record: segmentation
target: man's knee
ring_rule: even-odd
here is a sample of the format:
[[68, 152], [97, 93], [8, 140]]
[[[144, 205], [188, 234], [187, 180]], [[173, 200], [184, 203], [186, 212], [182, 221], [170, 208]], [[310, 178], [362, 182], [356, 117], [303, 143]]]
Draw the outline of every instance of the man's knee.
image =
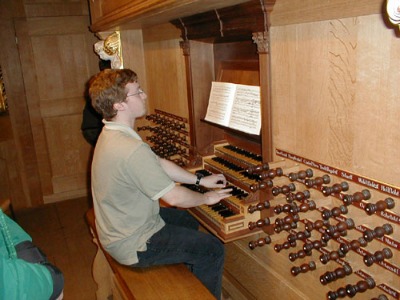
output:
[[208, 249], [209, 247], [209, 253], [215, 257], [218, 258], [223, 258], [225, 254], [225, 250], [224, 245], [218, 238], [213, 235], [209, 234], [204, 234], [206, 235], [206, 239], [205, 244], [206, 242]]

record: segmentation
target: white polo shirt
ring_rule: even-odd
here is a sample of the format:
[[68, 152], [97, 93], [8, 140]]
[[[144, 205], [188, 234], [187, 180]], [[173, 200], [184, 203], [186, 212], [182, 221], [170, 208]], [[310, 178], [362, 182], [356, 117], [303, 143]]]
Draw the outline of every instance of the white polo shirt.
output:
[[165, 225], [159, 214], [159, 200], [164, 194], [173, 189], [175, 184], [165, 172], [159, 162], [159, 158], [153, 152], [147, 144], [143, 142], [138, 134], [130, 127], [119, 123], [103, 121], [105, 124], [96, 145], [92, 165], [91, 181], [93, 202], [96, 220], [96, 227], [100, 241], [106, 251], [121, 264], [130, 265], [138, 262], [137, 251], [146, 251], [146, 241]]

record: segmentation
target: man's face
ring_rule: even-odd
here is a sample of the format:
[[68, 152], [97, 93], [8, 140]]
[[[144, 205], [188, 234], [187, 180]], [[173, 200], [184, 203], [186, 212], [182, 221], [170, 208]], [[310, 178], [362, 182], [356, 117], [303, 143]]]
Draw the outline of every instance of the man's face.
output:
[[146, 102], [147, 96], [145, 92], [141, 89], [139, 84], [138, 82], [134, 82], [132, 83], [128, 83], [126, 86], [127, 93], [126, 102], [128, 111], [132, 114], [134, 118], [139, 118], [145, 115], [147, 111], [147, 106]]

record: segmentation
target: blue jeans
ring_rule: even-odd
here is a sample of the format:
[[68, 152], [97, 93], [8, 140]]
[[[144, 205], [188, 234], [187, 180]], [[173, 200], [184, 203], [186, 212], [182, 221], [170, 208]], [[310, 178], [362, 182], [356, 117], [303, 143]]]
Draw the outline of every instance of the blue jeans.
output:
[[162, 229], [153, 235], [147, 243], [147, 250], [143, 252], [138, 252], [138, 256], [139, 262], [130, 267], [147, 267], [151, 266], [184, 263], [191, 271], [208, 289], [218, 300], [221, 296], [222, 277], [224, 261], [224, 245], [213, 235], [198, 231], [198, 223], [187, 211], [170, 208], [160, 208], [160, 214], [166, 224]]

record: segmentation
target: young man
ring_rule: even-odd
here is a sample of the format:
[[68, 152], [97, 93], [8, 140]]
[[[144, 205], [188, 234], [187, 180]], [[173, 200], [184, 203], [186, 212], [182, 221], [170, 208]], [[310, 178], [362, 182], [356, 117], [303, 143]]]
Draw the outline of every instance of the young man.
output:
[[[231, 189], [223, 189], [226, 185], [226, 178], [220, 173], [201, 178], [183, 169], [170, 161], [157, 157], [134, 130], [135, 120], [145, 115], [147, 108], [146, 102], [147, 96], [140, 87], [135, 73], [128, 69], [108, 69], [100, 72], [90, 80], [89, 91], [93, 106], [103, 117], [104, 126], [96, 145], [92, 165], [92, 192], [96, 221], [96, 226], [100, 240], [105, 250], [120, 263], [134, 267], [146, 267], [154, 265], [185, 263], [218, 300], [221, 295], [221, 286], [224, 258], [224, 249], [222, 243], [212, 235], [197, 231], [198, 223], [186, 211], [172, 208], [160, 207], [159, 202], [160, 197], [171, 206], [185, 208], [206, 204], [212, 205], [229, 196]], [[197, 193], [174, 183], [200, 184], [208, 188], [215, 189], [203, 194]]]

